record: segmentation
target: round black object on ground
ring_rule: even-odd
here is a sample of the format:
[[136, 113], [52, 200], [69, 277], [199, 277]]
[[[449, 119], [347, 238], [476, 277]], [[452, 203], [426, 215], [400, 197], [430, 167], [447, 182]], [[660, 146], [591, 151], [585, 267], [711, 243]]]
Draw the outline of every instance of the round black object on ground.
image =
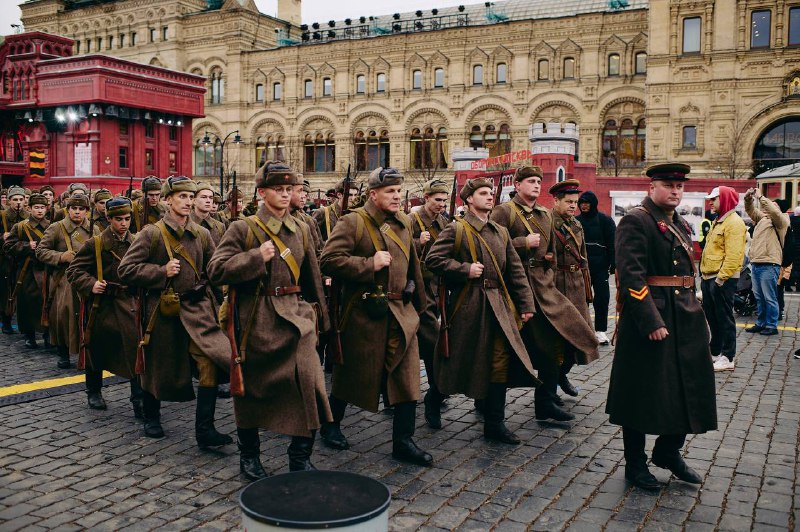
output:
[[371, 478], [349, 472], [327, 471], [307, 471], [281, 474], [254, 482], [245, 488], [240, 495], [240, 507], [249, 518], [268, 525], [288, 528], [305, 529], [332, 528], [349, 526], [367, 521], [385, 512], [391, 501], [390, 491], [384, 484]]

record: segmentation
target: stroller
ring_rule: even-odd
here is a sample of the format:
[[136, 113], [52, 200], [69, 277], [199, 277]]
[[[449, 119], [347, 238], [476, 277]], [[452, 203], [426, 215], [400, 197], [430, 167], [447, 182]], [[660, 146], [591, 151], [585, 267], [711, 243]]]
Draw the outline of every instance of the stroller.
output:
[[752, 276], [749, 261], [742, 269], [737, 285], [733, 300], [733, 309], [739, 316], [748, 317], [752, 315], [757, 309], [756, 299], [752, 290]]

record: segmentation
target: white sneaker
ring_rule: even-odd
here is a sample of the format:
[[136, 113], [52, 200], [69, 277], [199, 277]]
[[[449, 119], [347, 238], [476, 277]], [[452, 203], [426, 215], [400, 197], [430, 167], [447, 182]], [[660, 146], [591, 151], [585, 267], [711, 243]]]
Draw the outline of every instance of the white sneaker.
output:
[[723, 355], [711, 355], [712, 363], [715, 363], [723, 357]]
[[595, 332], [596, 338], [600, 345], [609, 345], [609, 340], [605, 332]]
[[729, 360], [726, 356], [721, 356], [719, 360], [714, 363], [713, 367], [715, 372], [732, 370], [736, 367], [734, 361]]

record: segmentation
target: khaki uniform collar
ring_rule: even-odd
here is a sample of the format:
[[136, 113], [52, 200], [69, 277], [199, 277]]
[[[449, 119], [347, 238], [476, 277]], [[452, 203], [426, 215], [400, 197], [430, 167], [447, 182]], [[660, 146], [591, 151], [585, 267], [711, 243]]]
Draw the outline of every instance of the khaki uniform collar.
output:
[[191, 212], [185, 227], [181, 227], [173, 215], [171, 211], [167, 211], [164, 215], [162, 219], [166, 226], [176, 235], [179, 241], [187, 231], [191, 236], [195, 238], [199, 237], [200, 230], [200, 226], [199, 226], [191, 220]]
[[473, 227], [477, 232], [481, 232], [484, 227], [489, 223], [485, 222], [479, 218], [473, 213], [468, 209], [464, 215], [463, 219]]
[[280, 231], [282, 226], [284, 226], [292, 233], [296, 232], [297, 228], [297, 224], [294, 217], [287, 211], [283, 218], [275, 217], [263, 204], [256, 213], [258, 217], [272, 233], [277, 235]]
[[414, 207], [413, 212], [418, 213], [426, 226], [430, 227], [436, 225], [439, 230], [443, 230], [447, 224], [444, 218], [441, 214], [437, 215], [433, 218], [431, 218], [428, 212], [423, 206]]
[[50, 221], [45, 217], [41, 220], [37, 222], [32, 217], [28, 218], [28, 222], [31, 227], [36, 228], [43, 230], [50, 226]]
[[538, 205], [537, 203], [534, 203], [533, 207], [528, 206], [521, 198], [517, 193], [511, 201], [518, 205], [525, 214], [529, 214], [536, 210], [540, 211], [547, 212], [547, 209]]
[[70, 235], [79, 227], [83, 229], [89, 234], [89, 219], [84, 219], [83, 223], [77, 226], [68, 216], [62, 220], [62, 222], [65, 228]]
[[378, 227], [380, 227], [386, 222], [391, 220], [398, 221], [395, 217], [391, 215], [387, 215], [384, 211], [380, 209], [369, 199], [364, 205], [364, 209], [370, 216], [374, 220]]

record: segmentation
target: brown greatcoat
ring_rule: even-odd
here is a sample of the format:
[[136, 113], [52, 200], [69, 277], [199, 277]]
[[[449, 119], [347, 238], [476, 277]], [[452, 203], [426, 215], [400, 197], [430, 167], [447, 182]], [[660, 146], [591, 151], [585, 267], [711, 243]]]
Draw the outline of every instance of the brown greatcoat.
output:
[[316, 253], [318, 259], [324, 244], [319, 227], [315, 219], [301, 209], [298, 209], [292, 212], [292, 215], [299, 220], [302, 221], [308, 225], [311, 232], [311, 235]]
[[[5, 253], [0, 256], [0, 313], [4, 313], [7, 301], [13, 290], [13, 286], [16, 281], [15, 273], [17, 269], [14, 256]], [[18, 210], [8, 208], [0, 211], [0, 229], [2, 229], [2, 233], [0, 233], [0, 248], [4, 249], [5, 239], [5, 233], [10, 233], [14, 225], [28, 218], [28, 213], [22, 209]]]
[[145, 196], [133, 203], [132, 219], [131, 221], [130, 232], [135, 233], [141, 231], [143, 226], [154, 224], [159, 220], [162, 219], [165, 213], [165, 206], [160, 202], [154, 207], [147, 205], [147, 218], [145, 221], [145, 209], [144, 202], [147, 202], [147, 197]]
[[135, 374], [136, 351], [139, 339], [136, 324], [137, 303], [132, 290], [119, 289], [116, 294], [93, 294], [92, 289], [97, 279], [96, 242], [100, 238], [103, 280], [109, 283], [121, 284], [118, 272], [119, 263], [132, 244], [133, 238], [129, 232], [120, 240], [109, 227], [102, 232], [100, 236], [88, 240], [67, 268], [67, 278], [84, 303], [84, 328], [95, 299], [98, 298], [99, 306], [94, 313], [94, 321], [91, 330], [84, 332], [84, 340], [89, 336], [86, 361], [87, 368], [107, 371], [126, 378], [133, 378]]
[[[431, 270], [444, 278], [450, 293], [447, 311], [449, 318], [449, 357], [445, 358], [437, 352], [435, 358], [435, 375], [440, 391], [445, 394], [462, 393], [471, 397], [481, 399], [487, 396], [492, 368], [494, 336], [499, 332], [504, 335], [510, 348], [508, 352], [513, 362], [509, 367], [509, 385], [535, 385], [534, 371], [511, 308], [502, 288], [485, 288], [485, 281], [501, 287], [500, 276], [504, 280], [518, 314], [535, 312], [531, 287], [526, 282], [524, 269], [505, 228], [493, 222], [484, 222], [469, 211], [462, 219], [478, 232], [488, 245], [488, 250], [478, 238], [473, 238], [477, 259], [485, 268], [481, 278], [470, 280], [468, 276], [472, 260], [468, 243], [470, 236], [464, 227], [457, 228], [458, 221], [444, 229], [427, 255], [426, 262]], [[494, 255], [500, 270], [495, 269], [490, 253]], [[462, 303], [455, 308], [458, 299]], [[455, 242], [460, 239], [457, 250]], [[462, 299], [461, 290], [466, 290]]]
[[14, 225], [11, 229], [10, 234], [3, 247], [4, 253], [15, 258], [16, 268], [12, 277], [13, 281], [11, 285], [12, 294], [26, 259], [30, 259], [22, 284], [17, 291], [16, 304], [19, 330], [24, 333], [30, 333], [43, 329], [41, 322], [42, 307], [44, 303], [44, 298], [46, 266], [35, 257], [35, 250], [30, 247], [30, 240], [24, 228], [26, 226], [32, 240], [38, 243], [41, 239], [36, 232], [44, 233], [51, 223], [45, 218], [38, 223], [30, 218]]
[[[194, 398], [192, 383], [192, 365], [189, 350], [190, 338], [201, 353], [213, 360], [218, 367], [228, 368], [230, 359], [230, 343], [218, 324], [213, 300], [207, 288], [205, 297], [196, 302], [181, 298], [179, 319], [162, 316], [157, 309], [155, 323], [149, 344], [144, 351], [145, 368], [141, 377], [142, 387], [159, 399], [169, 401], [188, 401]], [[140, 299], [142, 328], [146, 327], [154, 310], [158, 307], [160, 295], [167, 286], [165, 265], [169, 259], [161, 232], [156, 225], [147, 225], [137, 236], [118, 267], [121, 282], [144, 289], [144, 296]], [[200, 283], [215, 248], [214, 242], [207, 230], [188, 220], [182, 229], [171, 214], [167, 213], [163, 219], [172, 236], [180, 243], [200, 271], [198, 276], [188, 261], [177, 253], [172, 254], [181, 264], [180, 273], [172, 279], [171, 286], [178, 295], [187, 292]]]
[[[512, 243], [522, 260], [533, 292], [539, 319], [528, 320], [523, 329], [523, 336], [538, 352], [555, 356], [561, 354], [552, 352], [553, 347], [546, 339], [550, 337], [549, 331], [542, 330], [544, 318], [563, 339], [577, 349], [576, 358], [577, 364], [586, 364], [598, 358], [598, 343], [593, 330], [580, 313], [556, 287], [552, 262], [544, 257], [550, 253], [554, 253], [554, 244], [553, 221], [549, 210], [537, 205], [531, 208], [524, 204], [518, 195], [513, 200], [495, 207], [491, 214], [491, 219], [508, 229], [512, 239]], [[516, 204], [529, 221], [532, 230], [541, 235], [540, 246], [530, 249], [526, 245], [526, 237], [529, 233], [520, 216], [513, 209], [511, 202]]]
[[[283, 242], [300, 267], [300, 280], [296, 283], [286, 262], [278, 253], [265, 265], [259, 249], [259, 240], [244, 220], [232, 223], [208, 265], [209, 278], [216, 285], [229, 285], [236, 293], [239, 353], [245, 352], [243, 367], [245, 397], [234, 397], [237, 426], [244, 428], [261, 428], [292, 436], [310, 436], [310, 431], [320, 428], [320, 421], [332, 421], [326, 395], [324, 376], [316, 350], [317, 334], [317, 307], [326, 323], [321, 277], [309, 228], [289, 215], [279, 220], [262, 205], [255, 216]], [[302, 287], [302, 293], [272, 297], [277, 289], [297, 285]], [[246, 345], [240, 345], [252, 314], [252, 323]], [[257, 234], [265, 241], [270, 239], [260, 227]], [[256, 300], [256, 290], [260, 281], [264, 283]]]
[[[668, 435], [706, 432], [717, 428], [715, 381], [709, 345], [709, 332], [704, 313], [696, 297], [694, 286], [688, 288], [648, 286], [646, 278], [650, 276], [694, 276], [693, 257], [686, 251], [670, 228], [682, 236], [688, 246], [692, 242], [687, 222], [676, 213], [670, 218], [648, 197], [641, 203], [646, 210], [635, 208], [622, 218], [616, 232], [618, 291], [622, 307], [618, 324], [618, 336], [611, 373], [606, 411], [610, 416], [610, 422], [648, 434]], [[669, 334], [663, 341], [650, 341], [647, 335], [664, 326]]]
[[[68, 346], [70, 354], [78, 354], [80, 338], [78, 324], [79, 303], [77, 295], [65, 275], [68, 263], [59, 261], [62, 254], [69, 250], [64, 235], [69, 235], [71, 247], [76, 254], [90, 237], [88, 217], [80, 226], [74, 224], [68, 217], [49, 225], [36, 250], [37, 259], [49, 266], [48, 272], [49, 326], [50, 341], [57, 346]], [[95, 228], [95, 234], [99, 234], [99, 230]]]
[[210, 215], [205, 218], [201, 218], [195, 214], [194, 209], [190, 213], [190, 219], [198, 225], [207, 229], [208, 230], [215, 245], [218, 245], [222, 238], [226, 230], [226, 225]]
[[[392, 258], [390, 266], [375, 273], [373, 267], [373, 257], [376, 251], [364, 222], [358, 213], [352, 212], [339, 219], [319, 258], [323, 273], [337, 279], [343, 285], [341, 302], [344, 310], [352, 300], [350, 312], [342, 312], [341, 339], [344, 364], [334, 365], [332, 395], [364, 409], [377, 412], [382, 380], [385, 374], [389, 403], [394, 404], [418, 400], [420, 393], [420, 361], [416, 334], [419, 324], [419, 313], [425, 306], [425, 297], [420, 266], [411, 236], [409, 219], [403, 212], [390, 217], [368, 200], [363, 210], [374, 220], [376, 230], [386, 222], [409, 249], [408, 260], [401, 248], [391, 238], [378, 236], [385, 251], [390, 251]], [[416, 286], [411, 302], [406, 304], [401, 300], [389, 300], [389, 315], [381, 319], [373, 319], [367, 315], [360, 302], [362, 293], [375, 291], [377, 285], [381, 285], [386, 292], [401, 293], [409, 280], [413, 280]], [[402, 330], [402, 341], [391, 358], [386, 358], [389, 318], [395, 319]]]
[[[555, 283], [558, 290], [567, 297], [580, 313], [592, 329], [593, 325], [590, 317], [582, 269], [588, 268], [587, 252], [583, 228], [573, 215], [566, 220], [553, 211], [552, 215], [554, 231], [559, 231], [566, 241], [567, 245], [578, 253], [582, 260], [578, 260], [572, 251], [568, 250], [557, 235], [554, 241], [554, 245], [556, 269], [554, 273]], [[575, 271], [565, 271], [566, 267]]]
[[326, 242], [330, 237], [336, 224], [341, 217], [340, 213], [341, 209], [340, 205], [342, 201], [336, 201], [336, 202], [318, 209], [313, 212], [312, 217], [317, 223], [323, 242]]

